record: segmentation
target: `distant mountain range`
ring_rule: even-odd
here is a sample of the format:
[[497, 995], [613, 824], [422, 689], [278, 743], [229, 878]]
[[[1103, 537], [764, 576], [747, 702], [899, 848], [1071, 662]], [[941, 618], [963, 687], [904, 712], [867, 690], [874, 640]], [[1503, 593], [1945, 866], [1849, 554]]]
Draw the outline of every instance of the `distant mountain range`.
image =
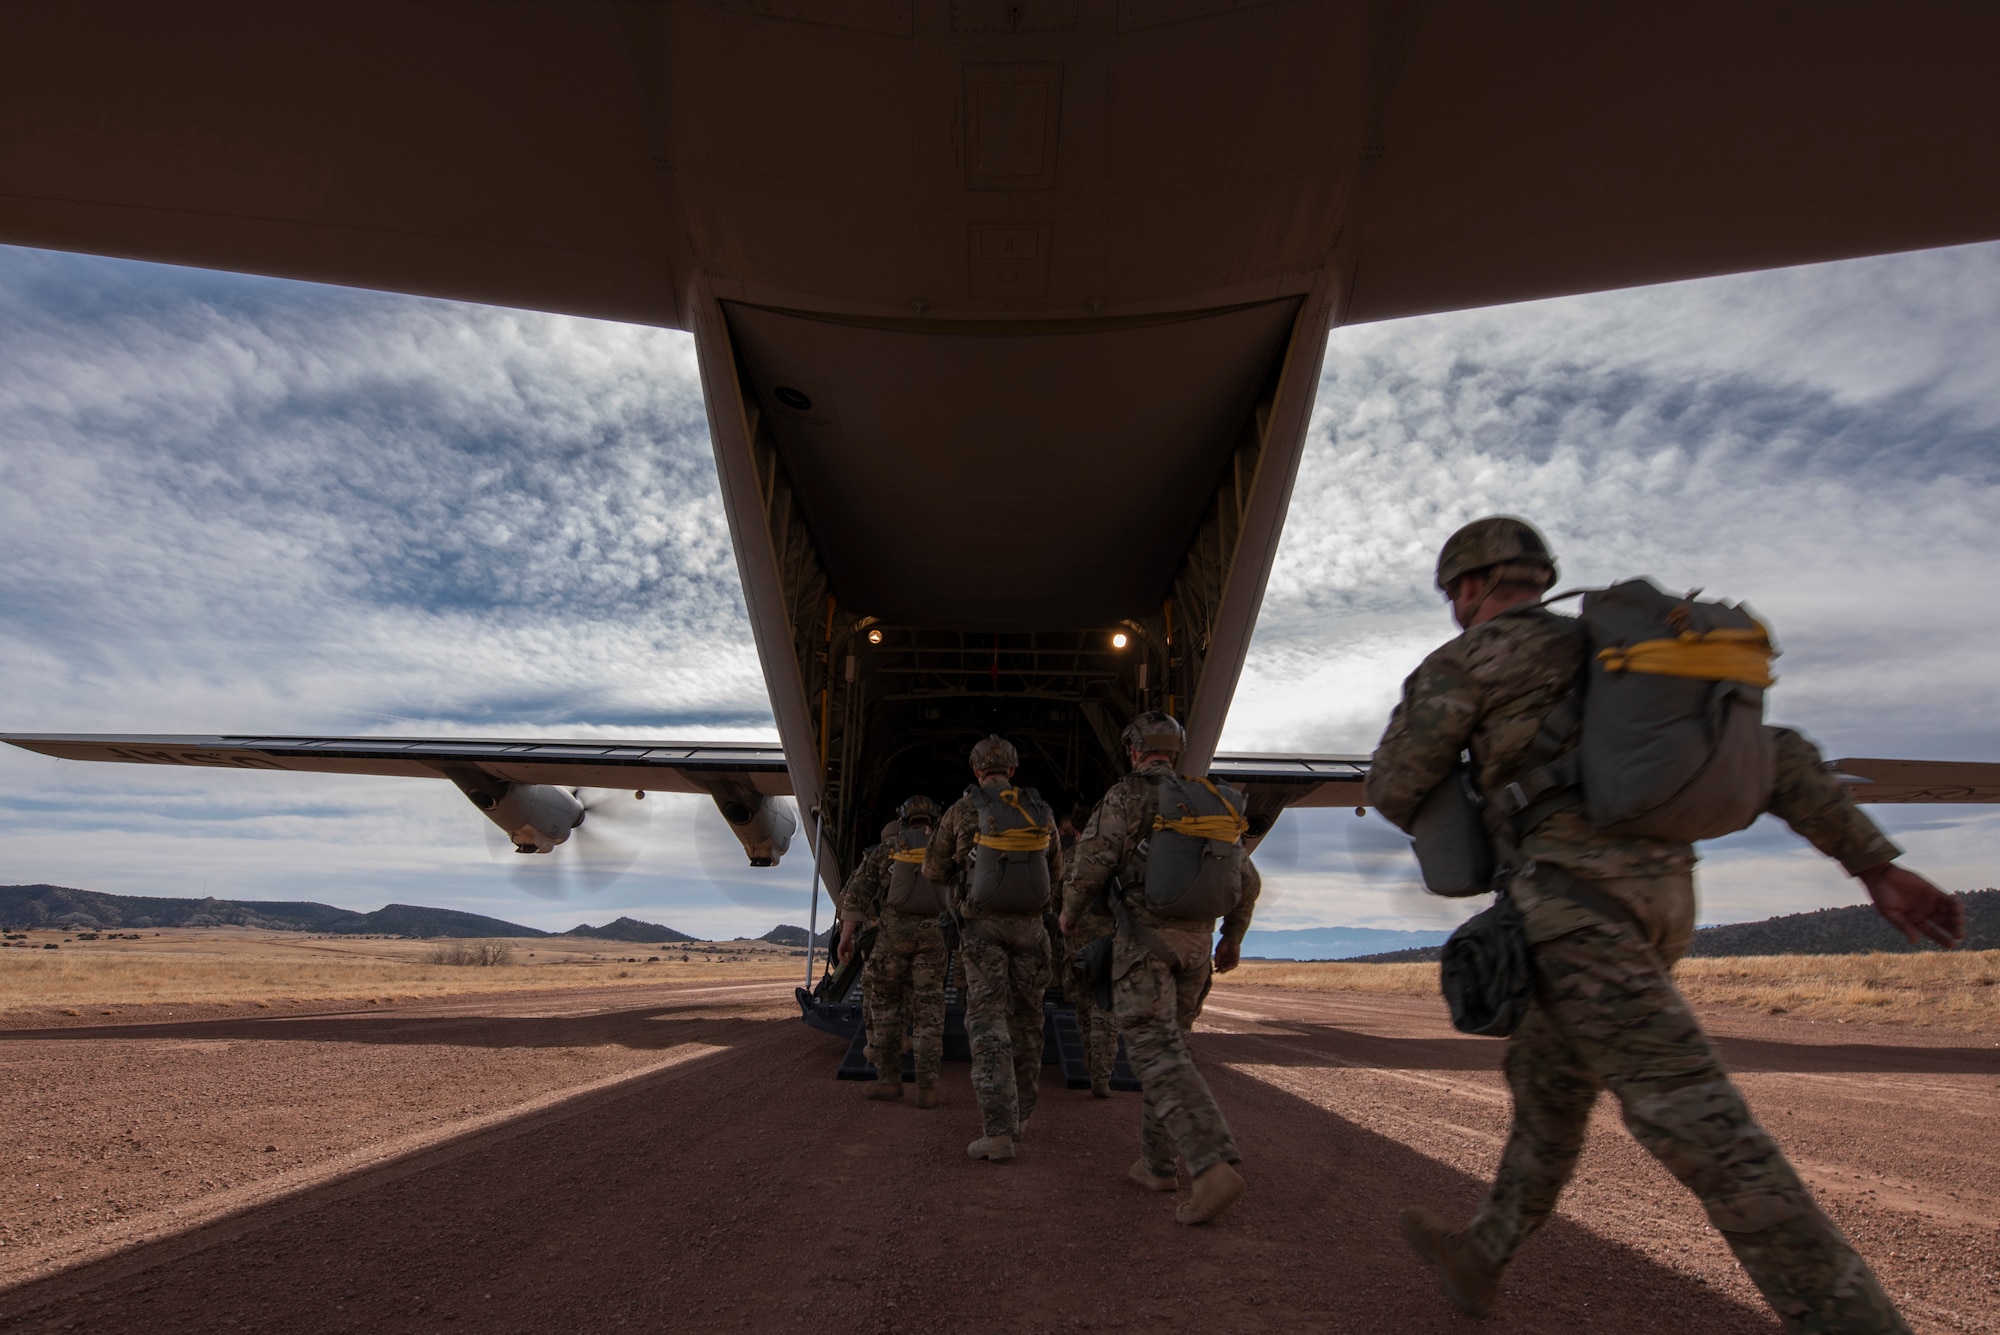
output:
[[[1784, 915], [1754, 922], [1720, 925], [1698, 929], [1688, 957], [1719, 957], [1769, 955], [1833, 955], [1877, 952], [1910, 953], [1937, 947], [1912, 944], [1880, 918], [1872, 905], [1855, 905]], [[1966, 950], [2000, 949], [2000, 889], [1988, 888], [1957, 894], [1965, 907], [1967, 923]], [[1359, 957], [1358, 962], [1435, 962], [1439, 957], [1439, 948], [1434, 946]]]
[[[0, 886], [0, 924], [12, 929], [114, 930], [234, 926], [260, 930], [430, 938], [547, 937], [555, 934], [491, 917], [454, 910], [393, 904], [365, 913], [312, 902], [187, 899], [112, 894], [48, 885]], [[622, 917], [600, 928], [582, 924], [559, 935], [643, 943], [693, 942], [700, 939], [662, 925]]]
[[806, 928], [781, 924], [756, 940], [781, 946], [805, 947], [811, 939], [823, 947], [830, 941], [831, 929], [821, 933], [816, 937], [812, 937]]
[[452, 910], [393, 904], [367, 914], [313, 902], [188, 899], [120, 895], [47, 885], [0, 886], [0, 923], [12, 928], [123, 929], [235, 926], [259, 929], [339, 934], [432, 937], [542, 937], [549, 933], [485, 916]]
[[700, 939], [662, 925], [645, 922], [628, 917], [621, 917], [601, 927], [592, 927], [587, 924], [581, 924], [559, 935], [569, 937], [582, 937], [645, 943], [693, 942]]
[[[1692, 957], [1798, 954], [1853, 954], [1875, 952], [1908, 953], [1937, 947], [1913, 945], [1880, 918], [1873, 906], [1864, 904], [1782, 916], [1755, 922], [1721, 925], [1698, 930], [1688, 955]], [[2000, 949], [2000, 889], [1989, 888], [1957, 894], [1965, 909], [1967, 924], [1966, 950]]]
[[1241, 953], [1248, 958], [1300, 960], [1338, 960], [1384, 952], [1439, 946], [1450, 934], [1444, 931], [1404, 930], [1334, 927], [1281, 930], [1261, 930], [1253, 927], [1245, 936]]

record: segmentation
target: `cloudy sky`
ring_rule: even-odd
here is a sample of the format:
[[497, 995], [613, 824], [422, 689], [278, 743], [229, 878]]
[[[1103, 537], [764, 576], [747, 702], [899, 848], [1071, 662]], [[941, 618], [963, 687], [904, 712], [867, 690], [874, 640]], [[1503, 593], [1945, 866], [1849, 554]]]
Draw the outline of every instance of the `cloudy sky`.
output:
[[[142, 264], [0, 248], [0, 730], [773, 737], [720, 505], [689, 337], [678, 333]], [[1565, 585], [1640, 575], [1751, 601], [1785, 647], [1771, 711], [1839, 754], [2000, 760], [2000, 603], [1989, 571], [2000, 520], [2000, 246], [1979, 246], [1735, 277], [1336, 331], [1277, 568], [1223, 745], [1235, 749], [1370, 750], [1404, 673], [1452, 629], [1427, 577], [1437, 542], [1462, 520], [1497, 509], [1534, 516], [1563, 555]], [[0, 883], [49, 882], [115, 892], [454, 906], [553, 929], [628, 913], [710, 936], [757, 932], [806, 915], [804, 860], [761, 874], [745, 869], [705, 799], [656, 799], [640, 866], [608, 890], [513, 878], [464, 798], [444, 783], [72, 764], [0, 751]], [[1290, 814], [1271, 838], [1265, 926], [1441, 927], [1465, 910], [1421, 895], [1385, 826], [1331, 812]], [[1763, 825], [1707, 849], [1703, 919], [1725, 922], [1862, 899], [1855, 886], [1790, 835]], [[1880, 812], [1916, 864], [1953, 889], [2000, 883], [2000, 812], [1939, 806]]]

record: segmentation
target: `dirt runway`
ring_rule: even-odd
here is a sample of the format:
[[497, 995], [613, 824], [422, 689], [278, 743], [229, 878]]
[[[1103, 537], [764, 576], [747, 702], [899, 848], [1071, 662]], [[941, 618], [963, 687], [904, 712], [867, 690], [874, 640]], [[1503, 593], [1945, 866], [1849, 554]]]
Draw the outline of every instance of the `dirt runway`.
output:
[[[459, 999], [366, 1013], [0, 1032], [0, 1131], [8, 1190], [0, 1195], [0, 1330], [319, 1332], [713, 1330], [1071, 1331], [1171, 1325], [1210, 1331], [1775, 1331], [1771, 1320], [1690, 1198], [1631, 1143], [1604, 1102], [1573, 1191], [1510, 1273], [1499, 1314], [1479, 1324], [1454, 1316], [1394, 1233], [1395, 1211], [1414, 1202], [1457, 1216], [1475, 1204], [1506, 1128], [1498, 1044], [1455, 1035], [1434, 1001], [1219, 986], [1195, 1044], [1244, 1150], [1250, 1195], [1216, 1227], [1179, 1228], [1171, 1203], [1123, 1180], [1136, 1148], [1137, 1096], [1098, 1101], [1050, 1082], [1015, 1163], [972, 1164], [962, 1150], [977, 1131], [965, 1066], [948, 1066], [945, 1108], [862, 1102], [859, 1087], [831, 1080], [841, 1045], [802, 1026], [784, 985], [734, 984]], [[1756, 1108], [1922, 1331], [2000, 1331], [2000, 1046], [1991, 1038], [1715, 1013], [1708, 1018]]]

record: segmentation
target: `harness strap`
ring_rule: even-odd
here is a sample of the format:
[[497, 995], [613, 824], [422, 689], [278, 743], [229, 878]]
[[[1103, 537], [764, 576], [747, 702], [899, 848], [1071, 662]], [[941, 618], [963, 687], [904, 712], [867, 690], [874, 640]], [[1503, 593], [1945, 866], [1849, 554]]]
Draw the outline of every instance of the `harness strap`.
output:
[[[1046, 850], [1055, 832], [1053, 826], [1044, 826], [1020, 801], [1018, 788], [1005, 788], [997, 794], [998, 800], [1014, 810], [1024, 822], [1023, 827], [989, 835], [983, 832], [974, 833], [975, 844], [1004, 852], [1033, 852]], [[971, 792], [983, 795], [983, 789], [974, 788]]]
[[1047, 827], [1036, 826], [1022, 830], [1006, 831], [992, 835], [979, 833], [974, 836], [976, 844], [1006, 852], [1043, 851], [1048, 847], [1052, 833]]
[[1220, 791], [1216, 784], [1206, 777], [1182, 780], [1200, 783], [1209, 790], [1225, 808], [1226, 815], [1186, 816], [1170, 820], [1159, 814], [1156, 808], [1152, 824], [1153, 831], [1168, 831], [1192, 838], [1234, 843], [1247, 834], [1248, 822]]
[[1676, 638], [1654, 639], [1599, 651], [1597, 658], [1608, 672], [1627, 671], [1713, 681], [1734, 681], [1765, 688], [1775, 683], [1769, 664], [1775, 653], [1765, 629], [1760, 629], [1716, 629], [1704, 633], [1684, 632]]
[[925, 860], [926, 849], [916, 849], [914, 850], [901, 850], [891, 854], [891, 860], [899, 863], [920, 864]]

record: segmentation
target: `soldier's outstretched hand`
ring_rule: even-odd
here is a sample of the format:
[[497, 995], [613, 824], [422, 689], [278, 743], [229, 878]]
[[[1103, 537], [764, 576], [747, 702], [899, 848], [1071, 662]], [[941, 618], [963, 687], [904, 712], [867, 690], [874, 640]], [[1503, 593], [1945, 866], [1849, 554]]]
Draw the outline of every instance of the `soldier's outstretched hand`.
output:
[[1914, 943], [1924, 936], [1947, 950], [1962, 944], [1966, 933], [1963, 904], [1920, 875], [1891, 862], [1858, 874], [1881, 916]]
[[1217, 942], [1214, 954], [1214, 967], [1217, 973], [1225, 973], [1234, 969], [1240, 962], [1240, 949], [1237, 944], [1226, 939]]

